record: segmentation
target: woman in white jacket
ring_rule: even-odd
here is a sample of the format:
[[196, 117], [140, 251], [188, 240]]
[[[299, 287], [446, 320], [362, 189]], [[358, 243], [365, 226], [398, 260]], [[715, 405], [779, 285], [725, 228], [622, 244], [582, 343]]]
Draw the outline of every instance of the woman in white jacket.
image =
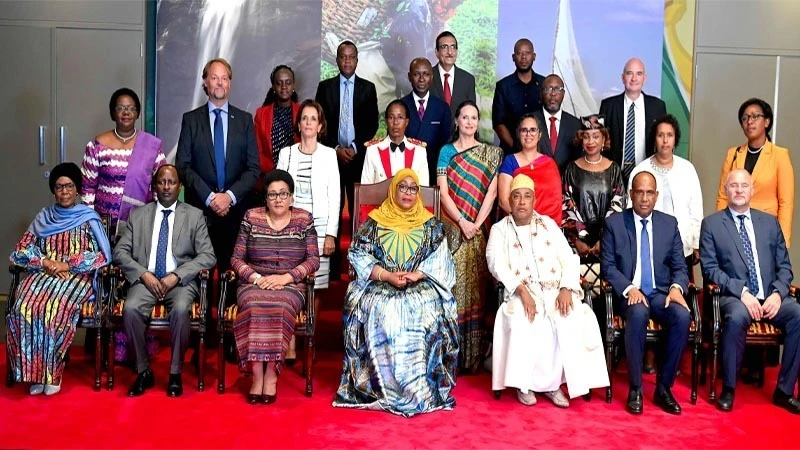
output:
[[340, 200], [340, 178], [335, 150], [319, 143], [319, 138], [326, 132], [326, 124], [322, 108], [315, 100], [307, 99], [301, 103], [294, 130], [299, 133], [301, 141], [280, 151], [277, 167], [290, 173], [295, 183], [294, 207], [303, 209], [312, 213], [319, 241], [320, 267], [316, 274], [315, 290], [327, 288], [329, 283], [330, 257], [334, 251], [339, 224]]

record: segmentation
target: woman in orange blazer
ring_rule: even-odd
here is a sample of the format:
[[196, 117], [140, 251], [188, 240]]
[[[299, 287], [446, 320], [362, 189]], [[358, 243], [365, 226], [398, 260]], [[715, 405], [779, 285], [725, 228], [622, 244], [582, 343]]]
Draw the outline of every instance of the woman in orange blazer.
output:
[[[257, 109], [254, 121], [254, 125], [260, 156], [260, 163], [262, 175], [272, 170], [276, 166], [280, 150], [300, 141], [294, 127], [299, 109], [298, 97], [295, 91], [295, 76], [291, 68], [285, 65], [278, 65], [272, 72], [270, 76], [271, 86], [261, 107]], [[256, 189], [263, 190], [260, 180]]]
[[754, 193], [749, 206], [777, 217], [784, 235], [788, 248], [791, 242], [792, 222], [794, 202], [794, 173], [788, 149], [773, 144], [769, 135], [773, 122], [773, 112], [771, 106], [761, 99], [751, 98], [741, 105], [738, 112], [740, 123], [747, 140], [747, 144], [729, 149], [722, 169], [717, 200], [717, 211], [727, 207], [727, 197], [725, 193], [725, 182], [729, 171], [735, 168], [743, 168], [752, 174]]

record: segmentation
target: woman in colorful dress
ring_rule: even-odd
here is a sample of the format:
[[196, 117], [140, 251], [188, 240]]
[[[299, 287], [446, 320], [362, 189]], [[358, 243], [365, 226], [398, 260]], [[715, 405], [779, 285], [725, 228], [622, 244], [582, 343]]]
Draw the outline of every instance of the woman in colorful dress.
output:
[[[259, 150], [261, 171], [263, 175], [275, 168], [278, 163], [280, 150], [300, 141], [296, 131], [297, 116], [300, 109], [297, 93], [295, 91], [295, 76], [291, 68], [285, 65], [277, 65], [270, 75], [271, 86], [261, 107], [256, 110], [254, 121], [255, 134]], [[263, 188], [259, 181], [258, 191], [263, 194]]]
[[501, 166], [498, 182], [498, 202], [501, 208], [506, 214], [510, 213], [510, 188], [513, 177], [521, 173], [526, 175], [534, 181], [537, 194], [534, 209], [537, 213], [547, 216], [560, 224], [562, 220], [562, 182], [558, 166], [553, 158], [538, 152], [539, 143], [542, 133], [542, 125], [534, 114], [526, 113], [521, 117], [517, 128], [517, 132], [521, 146], [520, 151], [505, 157]]
[[95, 292], [93, 287], [95, 270], [111, 262], [110, 245], [99, 216], [93, 209], [77, 203], [82, 181], [81, 170], [73, 163], [61, 163], [52, 170], [49, 179], [49, 187], [55, 198], [55, 205], [41, 209], [10, 255], [11, 264], [24, 268], [28, 272], [21, 280], [14, 293], [15, 300], [7, 317], [7, 339], [11, 365], [10, 369], [15, 381], [30, 383], [30, 395], [52, 395], [60, 391], [64, 364], [64, 358], [73, 340], [82, 305], [94, 298]]
[[483, 321], [485, 299], [488, 293], [490, 276], [484, 255], [488, 233], [487, 220], [492, 211], [497, 193], [497, 176], [502, 156], [502, 149], [478, 141], [479, 111], [475, 103], [469, 100], [462, 103], [456, 111], [453, 141], [441, 148], [437, 166], [437, 181], [441, 194], [441, 203], [447, 221], [445, 227], [456, 267], [459, 282], [452, 290], [458, 304], [460, 346], [459, 367], [475, 374], [480, 367], [485, 330]]
[[253, 382], [247, 398], [249, 403], [274, 403], [277, 398], [277, 382], [290, 340], [294, 335], [297, 313], [305, 302], [305, 278], [319, 269], [318, 244], [312, 216], [309, 212], [292, 206], [295, 187], [292, 177], [286, 171], [275, 169], [264, 176], [264, 184], [266, 188], [267, 206], [249, 209], [244, 216], [231, 260], [231, 264], [240, 281], [237, 291], [238, 313], [234, 323], [234, 331], [241, 369], [251, 364]]
[[419, 194], [419, 178], [412, 169], [404, 168], [393, 177], [386, 200], [372, 212], [353, 237], [348, 258], [356, 274], [346, 293], [344, 308], [345, 353], [341, 381], [332, 406], [382, 410], [408, 417], [416, 414], [454, 408], [455, 400], [450, 393], [454, 387], [459, 345], [456, 302], [451, 292], [456, 276], [442, 224], [425, 207]]

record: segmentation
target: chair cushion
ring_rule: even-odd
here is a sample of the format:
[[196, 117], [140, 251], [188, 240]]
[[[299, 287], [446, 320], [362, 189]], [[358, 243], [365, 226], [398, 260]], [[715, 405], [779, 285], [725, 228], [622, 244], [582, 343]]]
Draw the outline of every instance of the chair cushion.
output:
[[[168, 309], [164, 303], [159, 302], [154, 307], [151, 314], [151, 319], [168, 319]], [[197, 302], [193, 302], [190, 314], [190, 319], [195, 320], [199, 319], [200, 315], [200, 304]], [[117, 317], [121, 317], [125, 302], [125, 300], [123, 299], [118, 301], [114, 306], [113, 315]]]
[[759, 321], [751, 323], [747, 331], [747, 335], [757, 336], [761, 337], [766, 336], [778, 336], [782, 334], [780, 329], [769, 323]]
[[[625, 329], [625, 320], [620, 316], [615, 315], [613, 318], [613, 325], [615, 330], [621, 330]], [[652, 319], [650, 319], [647, 327], [647, 331], [657, 332], [662, 330], [663, 328], [660, 324]], [[690, 332], [696, 332], [696, 324], [694, 320], [691, 320], [690, 325]]]
[[[234, 322], [238, 313], [238, 304], [233, 305], [229, 306], [225, 309], [223, 317], [226, 322]], [[307, 320], [307, 312], [302, 308], [298, 313], [296, 319], [296, 326], [304, 325]]]

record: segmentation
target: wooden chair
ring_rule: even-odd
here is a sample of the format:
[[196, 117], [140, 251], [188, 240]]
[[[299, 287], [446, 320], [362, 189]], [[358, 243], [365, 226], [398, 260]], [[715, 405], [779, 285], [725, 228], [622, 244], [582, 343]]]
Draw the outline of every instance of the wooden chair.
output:
[[[586, 304], [593, 309], [592, 296], [593, 283], [581, 277], [581, 286], [583, 291], [583, 295], [582, 302]], [[504, 287], [502, 283], [497, 282], [497, 297], [501, 303], [502, 302], [504, 290]], [[498, 400], [501, 398], [502, 390], [493, 390], [494, 399]], [[591, 393], [584, 395], [584, 400], [589, 401], [591, 397]]]
[[[303, 360], [303, 373], [306, 379], [306, 396], [311, 397], [313, 392], [313, 363], [316, 309], [314, 290], [315, 277], [311, 275], [306, 277], [306, 296], [304, 305], [297, 314], [295, 330], [295, 336], [305, 338], [305, 354]], [[226, 308], [226, 299], [229, 288], [235, 296], [234, 288], [237, 277], [233, 270], [227, 270], [220, 278], [220, 296], [217, 310], [223, 312], [218, 321], [220, 345], [218, 353], [218, 393], [222, 394], [225, 390], [225, 378], [224, 337], [226, 333], [233, 333], [233, 325], [238, 312], [238, 304], [234, 303]]]
[[[352, 232], [351, 236], [355, 235], [358, 228], [367, 218], [369, 213], [381, 205], [388, 195], [388, 190], [392, 180], [391, 178], [378, 183], [372, 184], [365, 184], [355, 183], [354, 188], [354, 203], [352, 223]], [[420, 186], [419, 194], [426, 208], [437, 218], [441, 218], [440, 193], [438, 186]]]
[[[114, 331], [122, 328], [123, 311], [128, 284], [120, 267], [112, 266], [109, 271], [111, 291], [110, 296], [111, 312], [108, 316], [108, 326], [111, 336], [108, 342], [108, 371], [107, 390], [113, 390], [115, 381], [115, 340], [112, 335]], [[207, 292], [208, 288], [209, 270], [202, 270], [198, 276], [199, 286], [199, 295], [192, 303], [190, 311], [190, 330], [198, 334], [198, 359], [197, 374], [198, 378], [197, 387], [198, 391], [204, 391], [204, 374], [206, 318], [206, 311], [208, 307]], [[159, 300], [153, 308], [150, 319], [149, 329], [156, 331], [169, 331], [169, 314], [167, 305]]]
[[[705, 287], [707, 311], [711, 313], [707, 320], [710, 331], [711, 373], [709, 398], [712, 402], [716, 400], [716, 383], [721, 334], [721, 322], [720, 303], [721, 290], [718, 285], [709, 283]], [[779, 328], [765, 321], [753, 321], [747, 331], [745, 338], [745, 345], [766, 347], [767, 346], [778, 346], [783, 344], [784, 335]], [[800, 287], [791, 286], [788, 294], [796, 300], [800, 302]], [[761, 363], [760, 367], [759, 388], [764, 386], [764, 370], [765, 364]]]
[[[606, 402], [610, 403], [612, 399], [613, 372], [615, 367], [614, 358], [615, 353], [623, 344], [625, 332], [625, 319], [614, 313], [613, 304], [614, 292], [608, 281], [602, 280], [601, 291], [605, 298], [606, 314], [606, 330], [604, 337], [606, 348], [606, 360], [610, 384], [606, 392]], [[683, 295], [691, 311], [691, 319], [688, 339], [688, 343], [692, 351], [691, 378], [691, 404], [696, 404], [698, 379], [699, 351], [701, 346], [702, 328], [699, 312], [698, 301], [698, 289], [690, 282], [688, 291]], [[661, 325], [652, 319], [648, 323], [646, 334], [646, 343], [661, 343], [664, 332]]]

